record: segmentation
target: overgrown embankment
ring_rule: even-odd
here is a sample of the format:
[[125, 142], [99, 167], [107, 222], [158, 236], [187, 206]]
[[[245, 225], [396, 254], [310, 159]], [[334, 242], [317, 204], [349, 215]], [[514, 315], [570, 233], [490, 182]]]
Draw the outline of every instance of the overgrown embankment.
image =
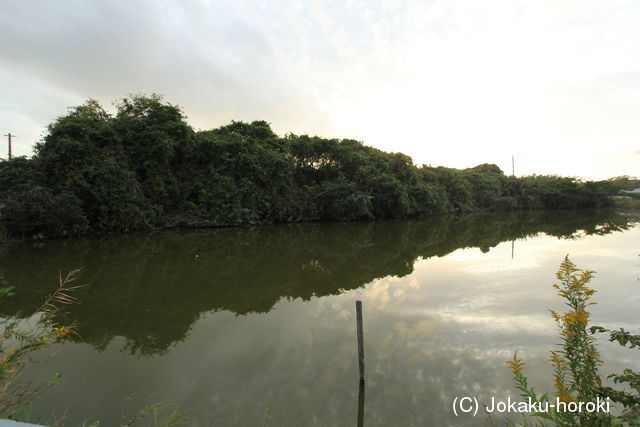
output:
[[484, 210], [591, 208], [610, 205], [609, 196], [618, 190], [611, 181], [589, 182], [554, 176], [507, 177], [497, 166], [486, 164], [463, 170], [428, 166], [416, 167], [409, 156], [399, 153], [386, 153], [353, 140], [340, 140], [298, 135], [277, 136], [265, 121], [237, 122], [208, 131], [194, 131], [178, 107], [165, 103], [157, 96], [135, 96], [119, 101], [115, 115], [109, 115], [96, 101], [89, 101], [53, 122], [33, 157], [0, 162], [0, 228], [11, 238], [40, 238], [75, 235], [91, 232], [123, 232], [156, 228], [217, 226], [277, 222], [374, 219], [424, 216], [439, 213]]

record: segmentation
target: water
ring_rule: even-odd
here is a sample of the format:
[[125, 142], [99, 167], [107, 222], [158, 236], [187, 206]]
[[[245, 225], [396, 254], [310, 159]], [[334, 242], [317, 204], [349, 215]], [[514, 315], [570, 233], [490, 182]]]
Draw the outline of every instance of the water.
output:
[[[594, 324], [637, 331], [640, 296], [638, 273], [640, 230], [627, 217], [601, 212], [551, 212], [527, 214], [446, 216], [426, 220], [313, 224], [169, 232], [8, 245], [0, 258], [0, 277], [4, 284], [16, 286], [17, 295], [3, 304], [1, 316], [18, 311], [29, 317], [56, 286], [59, 272], [82, 267], [79, 283], [86, 286], [76, 292], [82, 303], [69, 309], [67, 320], [79, 322], [79, 337], [54, 348], [58, 354], [29, 373], [32, 379], [46, 379], [58, 371], [63, 378], [34, 404], [33, 421], [48, 422], [66, 413], [67, 426], [101, 420], [103, 425], [114, 425], [152, 402], [175, 400], [189, 417], [189, 425], [326, 426], [355, 425], [358, 413], [357, 347], [355, 337], [355, 299], [363, 300], [366, 362], [364, 425], [485, 425], [485, 415], [456, 417], [451, 409], [454, 397], [473, 396], [488, 404], [491, 396], [501, 399], [518, 395], [504, 362], [516, 351], [525, 358], [531, 382], [538, 390], [553, 391], [547, 352], [559, 341], [548, 309], [563, 310], [562, 302], [551, 286], [558, 266], [567, 253], [579, 267], [598, 271], [591, 285], [598, 290], [592, 318]], [[604, 375], [637, 365], [633, 352], [602, 341], [600, 349], [605, 361]], [[499, 425], [504, 417], [493, 416]]]

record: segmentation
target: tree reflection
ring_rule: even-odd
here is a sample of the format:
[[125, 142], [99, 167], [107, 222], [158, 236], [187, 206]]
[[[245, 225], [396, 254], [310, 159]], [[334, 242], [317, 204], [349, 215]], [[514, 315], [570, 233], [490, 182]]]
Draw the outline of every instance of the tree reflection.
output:
[[25, 317], [33, 314], [46, 296], [55, 288], [58, 272], [80, 267], [82, 271], [80, 279], [85, 286], [76, 293], [82, 303], [71, 307], [66, 316], [80, 324], [78, 340], [103, 350], [116, 335], [127, 339], [125, 351], [145, 355], [163, 353], [172, 345], [185, 338], [190, 328], [203, 313], [224, 310], [240, 315], [269, 312], [281, 298], [308, 300], [313, 297], [335, 295], [364, 286], [378, 278], [411, 274], [416, 259], [443, 256], [459, 248], [477, 247], [485, 252], [502, 242], [525, 238], [542, 232], [563, 239], [625, 230], [634, 223], [628, 218], [608, 212], [547, 212], [432, 217], [428, 219], [376, 222], [296, 224], [279, 226], [181, 231], [37, 243], [25, 242], [8, 246], [0, 260], [0, 278], [5, 286], [15, 286], [16, 295], [3, 304], [0, 315], [19, 312]]

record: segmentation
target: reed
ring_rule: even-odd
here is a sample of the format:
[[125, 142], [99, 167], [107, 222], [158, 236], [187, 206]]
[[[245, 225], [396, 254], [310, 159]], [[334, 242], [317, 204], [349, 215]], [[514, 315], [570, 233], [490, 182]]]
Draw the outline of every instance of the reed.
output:
[[[64, 306], [78, 302], [72, 294], [79, 286], [73, 286], [72, 282], [76, 280], [79, 274], [79, 270], [72, 270], [64, 277], [60, 275], [58, 288], [49, 295], [34, 317], [36, 318], [35, 324], [22, 320], [15, 316], [4, 319], [0, 322], [0, 418], [19, 419], [30, 411], [30, 405], [33, 399], [55, 383], [58, 377], [54, 376], [50, 381], [37, 384], [30, 381], [23, 381], [21, 377], [27, 365], [33, 361], [32, 357], [36, 351], [46, 348], [53, 342], [64, 340], [75, 333], [75, 324], [61, 324], [58, 320], [64, 312]], [[0, 289], [0, 301], [12, 295], [14, 290], [10, 287]]]

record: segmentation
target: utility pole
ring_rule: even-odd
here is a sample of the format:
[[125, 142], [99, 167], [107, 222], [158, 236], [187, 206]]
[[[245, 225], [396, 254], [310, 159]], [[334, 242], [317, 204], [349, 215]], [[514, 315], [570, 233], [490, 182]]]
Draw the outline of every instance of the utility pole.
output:
[[7, 136], [8, 138], [8, 159], [11, 160], [12, 158], [12, 138], [17, 136], [11, 134], [11, 132], [4, 136]]
[[515, 162], [513, 154], [512, 157], [512, 176], [515, 176]]

